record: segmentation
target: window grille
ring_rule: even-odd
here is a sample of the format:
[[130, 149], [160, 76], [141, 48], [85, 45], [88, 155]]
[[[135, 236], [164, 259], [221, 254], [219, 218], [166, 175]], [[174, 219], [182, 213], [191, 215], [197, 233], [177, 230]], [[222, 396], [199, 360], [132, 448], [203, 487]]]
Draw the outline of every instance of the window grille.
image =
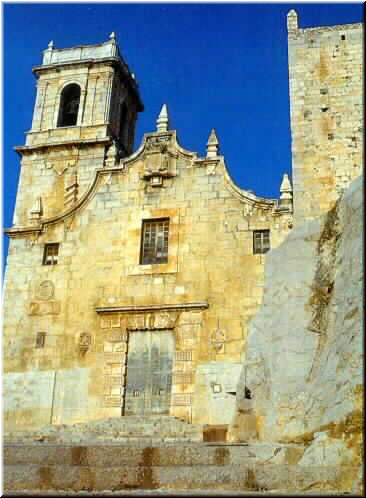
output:
[[270, 231], [268, 230], [257, 230], [253, 232], [253, 253], [256, 254], [263, 254], [269, 251], [270, 249]]
[[144, 220], [142, 228], [142, 240], [141, 251], [140, 264], [160, 264], [168, 262], [168, 248], [169, 226], [169, 219], [161, 219], [159, 220]]
[[44, 249], [43, 261], [43, 265], [54, 265], [58, 263], [58, 261], [59, 243], [47, 243], [49, 244], [45, 244]]
[[35, 347], [38, 348], [43, 348], [45, 344], [45, 340], [46, 334], [45, 332], [38, 332], [36, 336], [36, 342]]
[[192, 361], [192, 351], [176, 351], [175, 353], [175, 357], [176, 361]]

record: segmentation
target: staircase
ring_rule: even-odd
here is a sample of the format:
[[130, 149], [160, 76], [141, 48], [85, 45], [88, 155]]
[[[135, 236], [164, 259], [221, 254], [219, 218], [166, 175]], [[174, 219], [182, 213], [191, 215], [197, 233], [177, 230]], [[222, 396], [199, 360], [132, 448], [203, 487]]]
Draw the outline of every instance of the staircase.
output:
[[116, 418], [108, 418], [86, 423], [80, 423], [69, 425], [46, 425], [27, 431], [16, 431], [4, 433], [4, 441], [9, 442], [61, 442], [82, 443], [103, 441], [126, 442], [142, 441], [147, 442], [164, 442], [203, 441], [203, 426], [198, 424], [192, 424], [169, 415], [149, 415], [147, 416], [127, 416]]
[[197, 442], [163, 443], [145, 444], [141, 441], [133, 443], [105, 442], [84, 444], [39, 442], [35, 443], [6, 443], [4, 447], [3, 485], [7, 495], [67, 495], [93, 493], [110, 495], [144, 491], [160, 496], [174, 492], [206, 494], [225, 492], [249, 494], [274, 492], [283, 493], [299, 492], [313, 494], [320, 491], [322, 495], [353, 491], [346, 483], [351, 483], [359, 467], [341, 466], [298, 465], [293, 457], [304, 449], [300, 444], [271, 444], [237, 445]]
[[18, 431], [4, 434], [3, 465], [3, 484], [7, 494], [25, 496], [38, 494], [63, 495], [91, 492], [99, 494], [116, 495], [144, 490], [161, 495], [170, 491], [177, 492], [205, 494], [229, 492], [242, 493], [294, 492], [332, 494], [354, 491], [350, 487], [360, 469], [356, 466], [342, 465], [321, 465], [316, 461], [305, 464], [299, 463], [307, 445], [303, 443], [266, 443], [262, 442], [233, 444], [203, 441], [203, 426], [188, 423], [171, 416], [151, 415], [103, 419], [92, 422], [69, 425], [49, 425], [28, 431]]

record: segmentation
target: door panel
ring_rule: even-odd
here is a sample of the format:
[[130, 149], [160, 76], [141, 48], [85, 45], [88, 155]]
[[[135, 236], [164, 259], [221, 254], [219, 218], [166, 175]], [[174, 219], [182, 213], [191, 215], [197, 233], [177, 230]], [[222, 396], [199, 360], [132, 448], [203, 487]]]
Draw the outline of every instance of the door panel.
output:
[[127, 365], [127, 375], [125, 409], [125, 415], [162, 414], [168, 414], [170, 405], [174, 348], [175, 348], [173, 331], [138, 331], [129, 333], [129, 341]]

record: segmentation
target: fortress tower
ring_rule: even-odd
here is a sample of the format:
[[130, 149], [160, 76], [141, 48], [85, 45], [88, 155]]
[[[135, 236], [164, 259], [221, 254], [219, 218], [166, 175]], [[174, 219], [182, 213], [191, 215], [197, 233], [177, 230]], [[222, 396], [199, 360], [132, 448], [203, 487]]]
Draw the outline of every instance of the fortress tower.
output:
[[361, 172], [363, 161], [363, 29], [362, 23], [304, 28], [300, 28], [297, 13], [292, 9], [287, 16], [292, 148], [292, 166], [294, 197], [294, 215], [296, 224], [304, 220], [313, 218], [325, 213], [333, 206], [344, 190]]

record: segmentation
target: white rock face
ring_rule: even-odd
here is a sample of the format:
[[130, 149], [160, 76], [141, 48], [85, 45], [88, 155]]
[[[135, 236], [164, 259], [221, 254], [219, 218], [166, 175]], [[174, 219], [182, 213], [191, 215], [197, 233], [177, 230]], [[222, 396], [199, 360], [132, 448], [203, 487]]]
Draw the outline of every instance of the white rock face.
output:
[[[264, 299], [259, 311], [251, 322], [244, 365], [237, 392], [238, 416], [231, 429], [231, 439], [275, 441], [311, 441], [298, 464], [313, 464], [336, 465], [348, 463], [359, 465], [361, 439], [362, 381], [362, 283], [363, 279], [362, 254], [362, 178], [358, 177], [352, 184], [332, 211], [320, 219], [305, 223], [294, 229], [285, 242], [267, 255]], [[245, 434], [248, 416], [255, 420], [255, 430]], [[252, 399], [244, 399], [245, 386], [250, 389]]]

